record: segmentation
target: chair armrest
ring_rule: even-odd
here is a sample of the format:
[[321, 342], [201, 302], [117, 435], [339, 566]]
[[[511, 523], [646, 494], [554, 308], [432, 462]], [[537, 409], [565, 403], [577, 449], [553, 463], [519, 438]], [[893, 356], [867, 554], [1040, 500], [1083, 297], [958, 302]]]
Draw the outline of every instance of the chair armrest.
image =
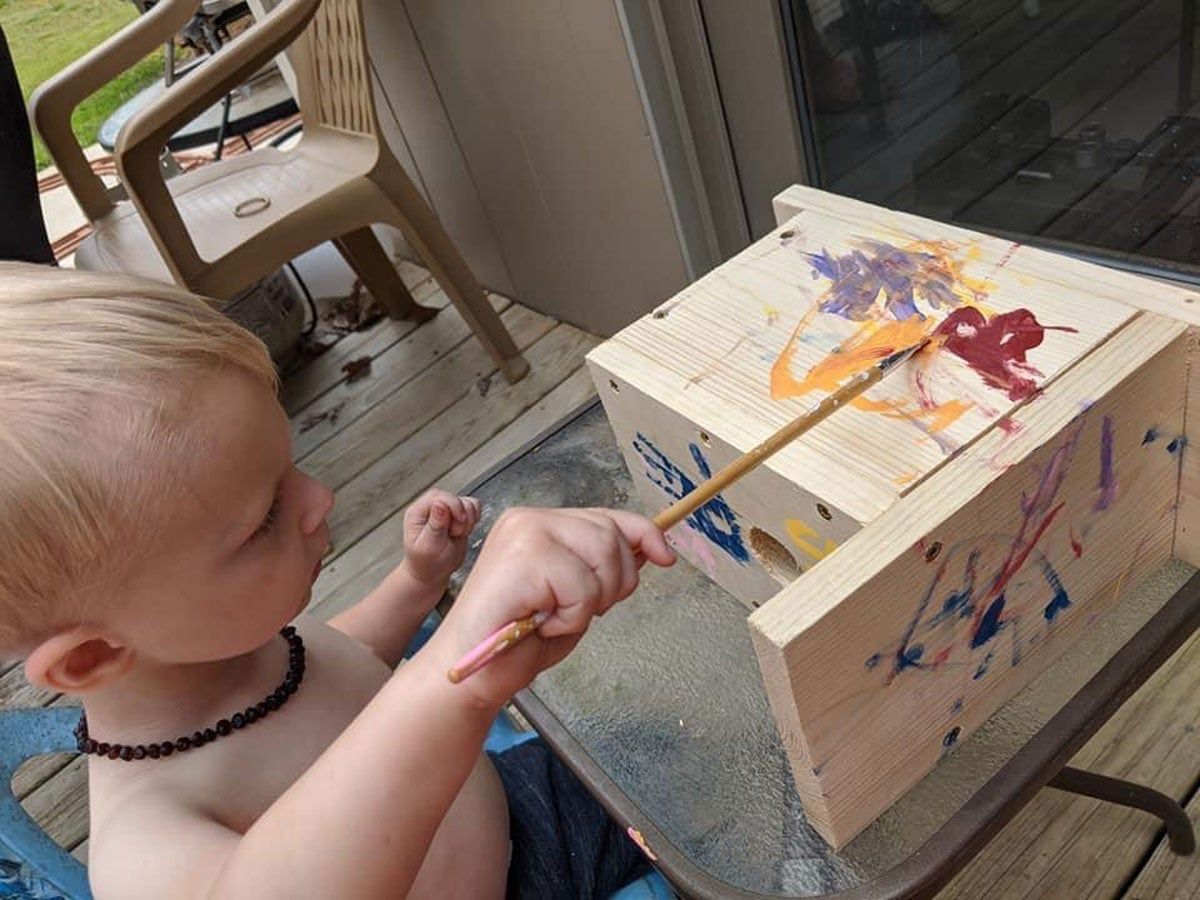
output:
[[158, 155], [173, 133], [255, 73], [302, 34], [322, 0], [286, 0], [268, 14], [132, 116], [120, 131], [114, 154], [122, 182], [174, 277], [183, 285], [192, 285], [204, 266], [158, 167]]
[[55, 161], [65, 181], [90, 220], [98, 219], [112, 208], [102, 181], [92, 171], [71, 129], [71, 115], [80, 102], [174, 36], [192, 16], [200, 5], [200, 0], [161, 0], [156, 6], [38, 87], [29, 100], [29, 113], [35, 127]]

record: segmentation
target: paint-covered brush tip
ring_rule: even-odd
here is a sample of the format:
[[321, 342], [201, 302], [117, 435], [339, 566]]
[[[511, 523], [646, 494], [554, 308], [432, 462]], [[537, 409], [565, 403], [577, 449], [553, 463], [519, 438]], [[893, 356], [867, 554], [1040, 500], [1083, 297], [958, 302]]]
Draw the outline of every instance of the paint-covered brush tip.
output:
[[926, 337], [917, 343], [909, 347], [896, 352], [884, 359], [879, 365], [880, 370], [885, 371], [890, 369], [915, 355], [930, 343], [930, 338]]

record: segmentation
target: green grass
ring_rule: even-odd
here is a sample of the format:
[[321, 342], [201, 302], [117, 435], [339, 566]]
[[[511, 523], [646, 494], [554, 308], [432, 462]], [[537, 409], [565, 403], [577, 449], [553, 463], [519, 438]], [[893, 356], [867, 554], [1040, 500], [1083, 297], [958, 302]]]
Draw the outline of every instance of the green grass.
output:
[[[137, 16], [136, 8], [129, 0], [0, 0], [0, 22], [10, 47], [23, 93], [26, 99], [37, 86], [110, 36]], [[163, 58], [161, 49], [85, 100], [76, 110], [72, 120], [73, 130], [83, 147], [95, 143], [99, 127], [116, 108], [163, 74]], [[53, 162], [35, 134], [35, 152], [39, 169]]]

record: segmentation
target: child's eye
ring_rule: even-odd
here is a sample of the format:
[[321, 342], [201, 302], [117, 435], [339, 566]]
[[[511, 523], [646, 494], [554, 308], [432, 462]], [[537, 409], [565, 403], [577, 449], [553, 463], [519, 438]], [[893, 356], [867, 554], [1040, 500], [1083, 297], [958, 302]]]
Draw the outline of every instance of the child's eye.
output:
[[275, 522], [279, 509], [280, 503], [280, 499], [277, 495], [273, 501], [262, 522], [251, 536], [251, 540], [259, 538], [267, 534], [271, 529]]

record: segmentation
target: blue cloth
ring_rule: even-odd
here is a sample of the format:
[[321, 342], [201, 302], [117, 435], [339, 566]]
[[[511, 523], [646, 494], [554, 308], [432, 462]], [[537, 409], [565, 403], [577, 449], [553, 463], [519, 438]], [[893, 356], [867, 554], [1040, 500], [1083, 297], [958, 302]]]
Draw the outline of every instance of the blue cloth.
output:
[[[512, 850], [507, 897], [514, 900], [604, 900], [652, 870], [643, 854], [563, 763], [540, 739], [533, 739], [491, 755], [508, 797]], [[645, 883], [645, 897], [653, 897], [661, 879]]]

